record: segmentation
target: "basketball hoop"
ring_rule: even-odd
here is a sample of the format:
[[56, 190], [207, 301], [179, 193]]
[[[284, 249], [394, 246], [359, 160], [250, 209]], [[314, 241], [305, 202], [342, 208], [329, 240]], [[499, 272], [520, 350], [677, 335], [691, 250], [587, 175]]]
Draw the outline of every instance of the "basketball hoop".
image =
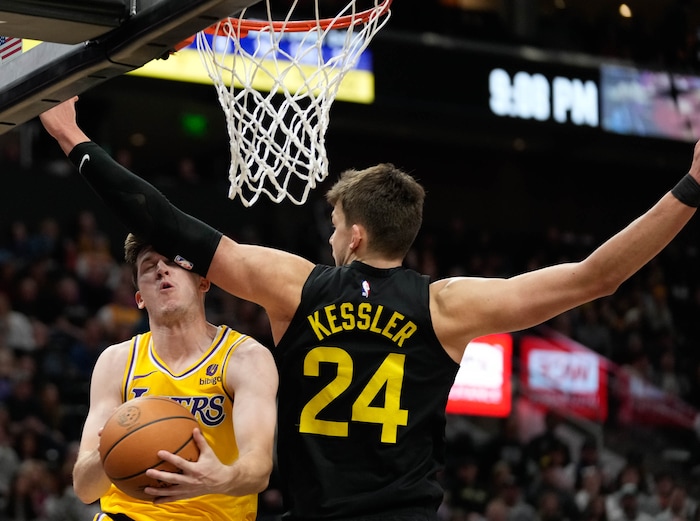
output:
[[[325, 146], [325, 136], [330, 118], [330, 108], [337, 95], [341, 81], [356, 64], [372, 39], [389, 19], [391, 0], [341, 0], [349, 3], [333, 16], [324, 16], [321, 4], [329, 5], [328, 0], [308, 0], [312, 13], [304, 13], [300, 6], [304, 0], [294, 0], [284, 17], [275, 17], [270, 4], [275, 0], [266, 0], [266, 14], [255, 19], [252, 7], [242, 11], [239, 17], [225, 19], [196, 35], [197, 48], [208, 74], [216, 87], [219, 101], [226, 117], [231, 147], [230, 185], [229, 198], [240, 198], [245, 206], [252, 206], [263, 193], [276, 203], [286, 198], [299, 205], [304, 204], [310, 191], [328, 176], [328, 163]], [[371, 4], [366, 10], [359, 5], [363, 1]]]

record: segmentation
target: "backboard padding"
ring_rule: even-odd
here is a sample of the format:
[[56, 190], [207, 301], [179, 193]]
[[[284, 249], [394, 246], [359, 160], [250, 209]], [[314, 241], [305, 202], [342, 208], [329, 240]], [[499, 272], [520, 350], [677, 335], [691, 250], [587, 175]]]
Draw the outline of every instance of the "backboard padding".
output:
[[0, 2], [0, 34], [6, 36], [31, 39], [57, 43], [73, 44], [96, 38], [117, 27], [129, 16], [131, 0], [93, 0], [89, 2], [82, 2], [59, 0], [22, 0], [24, 1]]

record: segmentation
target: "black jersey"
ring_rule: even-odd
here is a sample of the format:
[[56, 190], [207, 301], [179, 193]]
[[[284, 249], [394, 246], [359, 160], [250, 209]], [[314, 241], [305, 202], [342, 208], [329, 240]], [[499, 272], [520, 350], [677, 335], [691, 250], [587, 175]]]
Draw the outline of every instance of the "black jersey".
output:
[[459, 366], [444, 351], [433, 330], [429, 309], [429, 282], [427, 277], [405, 268], [377, 269], [356, 261], [341, 267], [316, 266], [305, 283], [299, 308], [274, 352], [280, 374], [278, 460], [287, 507], [292, 517], [303, 519], [331, 519], [372, 515], [393, 510], [424, 509], [437, 510], [444, 496], [436, 475], [444, 463], [445, 403]]

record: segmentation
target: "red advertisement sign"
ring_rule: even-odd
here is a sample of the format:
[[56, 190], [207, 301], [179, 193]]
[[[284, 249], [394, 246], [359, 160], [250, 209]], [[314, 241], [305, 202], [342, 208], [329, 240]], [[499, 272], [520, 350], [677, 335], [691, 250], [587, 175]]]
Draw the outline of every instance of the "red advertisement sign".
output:
[[622, 368], [616, 368], [616, 376], [620, 382], [620, 404], [619, 419], [621, 423], [694, 429], [699, 417], [699, 411], [672, 394], [667, 393], [636, 375], [629, 372]]
[[469, 344], [463, 356], [462, 362], [449, 396], [446, 412], [452, 414], [464, 414], [484, 416], [505, 417], [510, 414], [512, 405], [512, 386], [511, 381], [513, 340], [511, 334], [495, 334], [476, 339]]
[[580, 416], [597, 421], [604, 421], [607, 416], [607, 381], [606, 362], [595, 352], [569, 339], [559, 338], [544, 338], [533, 336], [522, 337], [520, 345], [521, 359], [520, 377], [522, 392], [532, 401], [553, 409], [563, 409]]

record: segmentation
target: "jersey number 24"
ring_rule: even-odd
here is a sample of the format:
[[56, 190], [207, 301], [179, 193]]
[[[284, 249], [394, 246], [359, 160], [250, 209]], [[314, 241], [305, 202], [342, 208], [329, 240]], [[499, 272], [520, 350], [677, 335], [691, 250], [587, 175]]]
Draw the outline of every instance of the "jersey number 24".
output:
[[[381, 424], [381, 443], [396, 443], [398, 427], [408, 425], [408, 411], [400, 408], [400, 401], [404, 372], [405, 354], [390, 353], [375, 372], [352, 405], [351, 421]], [[316, 347], [308, 353], [304, 361], [304, 376], [319, 377], [321, 363], [332, 363], [337, 367], [336, 376], [303, 407], [300, 419], [300, 432], [338, 437], [348, 437], [349, 422], [318, 419], [319, 413], [346, 390], [352, 382], [354, 366], [352, 358], [345, 350], [335, 347]], [[383, 388], [384, 390], [383, 406], [375, 406], [371, 404]]]

